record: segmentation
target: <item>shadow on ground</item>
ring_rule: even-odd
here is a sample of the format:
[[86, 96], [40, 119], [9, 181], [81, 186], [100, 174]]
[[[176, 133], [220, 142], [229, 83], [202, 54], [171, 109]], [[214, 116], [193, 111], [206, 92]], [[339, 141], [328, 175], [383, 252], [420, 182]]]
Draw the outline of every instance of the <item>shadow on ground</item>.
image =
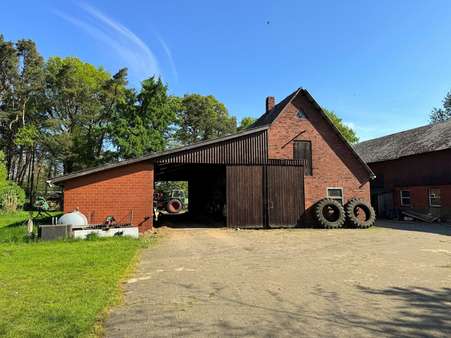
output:
[[361, 326], [367, 330], [377, 334], [392, 337], [449, 337], [451, 333], [451, 288], [444, 288], [437, 290], [419, 287], [403, 288], [396, 287], [380, 290], [364, 287], [358, 287], [361, 291], [373, 296], [381, 296], [386, 299], [398, 301], [397, 315], [388, 320], [368, 320], [367, 318], [356, 316], [352, 323]]
[[[373, 317], [362, 315], [357, 312], [343, 311], [344, 300], [340, 298], [337, 293], [317, 287], [313, 292], [328, 303], [327, 311], [323, 311], [297, 304], [289, 299], [285, 299], [281, 293], [267, 290], [267, 295], [276, 306], [264, 306], [253, 304], [221, 295], [221, 287], [212, 285], [213, 292], [205, 293], [205, 289], [198, 288], [191, 284], [177, 283], [174, 287], [185, 289], [196, 294], [190, 301], [194, 306], [208, 306], [209, 300], [213, 297], [218, 298], [228, 309], [232, 308], [237, 309], [237, 313], [244, 313], [246, 318], [253, 318], [254, 322], [244, 321], [242, 324], [235, 320], [220, 319], [209, 323], [181, 319], [177, 313], [182, 309], [168, 309], [152, 316], [151, 320], [157, 332], [173, 332], [174, 326], [178, 327], [176, 336], [201, 336], [270, 337], [330, 336], [367, 336], [376, 337], [380, 336], [397, 338], [402, 337], [449, 337], [451, 333], [451, 288], [445, 288], [438, 290], [414, 287], [408, 288], [389, 288], [381, 290], [358, 286], [357, 288], [364, 297], [370, 296], [373, 302], [375, 298], [382, 303], [396, 303], [394, 315], [389, 319], [377, 319], [378, 313]], [[254, 314], [263, 314], [263, 320], [258, 320], [259, 316]]]
[[443, 223], [427, 223], [415, 222], [384, 220], [377, 220], [377, 227], [394, 229], [399, 230], [411, 231], [433, 233], [443, 235], [451, 236], [451, 225]]

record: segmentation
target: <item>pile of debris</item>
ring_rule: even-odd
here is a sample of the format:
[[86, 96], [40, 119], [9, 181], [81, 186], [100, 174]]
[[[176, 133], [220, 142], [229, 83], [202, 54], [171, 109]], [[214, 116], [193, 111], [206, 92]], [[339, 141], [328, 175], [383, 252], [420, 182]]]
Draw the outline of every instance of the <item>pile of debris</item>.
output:
[[440, 216], [433, 215], [430, 213], [422, 213], [417, 211], [411, 210], [402, 210], [400, 214], [404, 215], [404, 220], [410, 221], [416, 219], [414, 220], [419, 220], [424, 222], [431, 223], [435, 222], [440, 220]]

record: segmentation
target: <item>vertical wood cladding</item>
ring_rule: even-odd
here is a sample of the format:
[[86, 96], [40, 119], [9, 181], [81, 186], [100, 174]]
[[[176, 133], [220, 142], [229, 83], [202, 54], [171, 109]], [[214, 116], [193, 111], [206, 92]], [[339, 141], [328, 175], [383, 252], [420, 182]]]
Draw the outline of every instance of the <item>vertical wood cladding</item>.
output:
[[309, 141], [303, 141], [295, 140], [293, 146], [293, 158], [296, 160], [304, 160], [305, 162], [305, 175], [310, 176], [312, 175], [312, 159], [311, 142]]
[[158, 163], [184, 163], [207, 164], [244, 164], [263, 163], [266, 161], [268, 152], [267, 143], [267, 130], [224, 141], [215, 143], [192, 149], [182, 151], [159, 158], [155, 161]]
[[267, 166], [267, 185], [268, 207], [268, 222], [270, 227], [294, 227], [301, 224], [301, 219], [304, 212], [304, 186], [303, 177], [304, 179], [303, 167], [297, 166]]
[[227, 166], [227, 225], [231, 227], [262, 227], [264, 223], [263, 218], [263, 166]]
[[227, 166], [227, 225], [231, 227], [289, 227], [293, 227], [300, 224], [304, 209], [303, 168], [298, 161], [270, 161], [268, 165], [258, 166]]

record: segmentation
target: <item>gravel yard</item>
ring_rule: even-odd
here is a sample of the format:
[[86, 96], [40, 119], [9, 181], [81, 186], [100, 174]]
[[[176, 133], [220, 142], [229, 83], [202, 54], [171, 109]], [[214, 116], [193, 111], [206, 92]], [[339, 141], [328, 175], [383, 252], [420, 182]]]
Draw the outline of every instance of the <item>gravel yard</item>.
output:
[[178, 229], [160, 229], [160, 242], [145, 251], [134, 275], [125, 285], [125, 302], [113, 310], [106, 324], [107, 337], [165, 336], [198, 337], [231, 336], [236, 337], [277, 337], [312, 336], [335, 337], [423, 337], [428, 336], [451, 337], [451, 226], [388, 222], [384, 221], [377, 227], [366, 230], [343, 229], [335, 230], [304, 229], [284, 230]]

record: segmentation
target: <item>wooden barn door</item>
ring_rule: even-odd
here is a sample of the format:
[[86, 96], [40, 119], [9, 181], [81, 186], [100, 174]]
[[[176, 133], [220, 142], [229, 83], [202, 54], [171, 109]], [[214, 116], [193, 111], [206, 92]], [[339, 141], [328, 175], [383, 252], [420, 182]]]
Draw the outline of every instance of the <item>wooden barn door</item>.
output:
[[264, 223], [263, 200], [263, 170], [262, 166], [227, 166], [227, 226], [232, 227], [250, 227], [254, 228], [259, 227], [263, 227]]
[[275, 166], [266, 166], [267, 195], [268, 209], [267, 208], [268, 225], [271, 227], [293, 227], [300, 225], [302, 216], [304, 212], [304, 178], [303, 167], [299, 166]]

